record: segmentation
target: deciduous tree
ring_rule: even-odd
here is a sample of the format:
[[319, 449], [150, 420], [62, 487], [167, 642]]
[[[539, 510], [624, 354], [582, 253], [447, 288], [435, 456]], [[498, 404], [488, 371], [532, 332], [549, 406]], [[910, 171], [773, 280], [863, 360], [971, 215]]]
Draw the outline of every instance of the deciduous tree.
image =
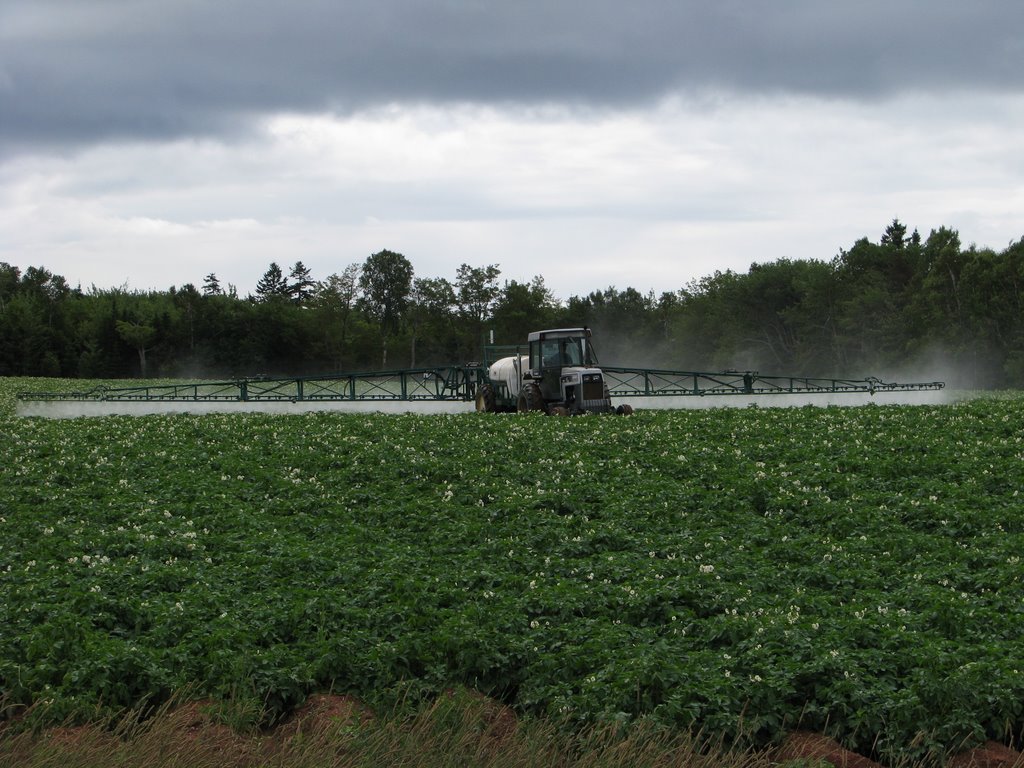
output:
[[362, 291], [362, 301], [367, 311], [377, 322], [381, 330], [382, 353], [382, 367], [387, 367], [388, 341], [401, 327], [408, 304], [413, 275], [413, 267], [406, 257], [398, 253], [385, 249], [368, 257], [363, 265], [359, 283]]
[[322, 347], [335, 370], [344, 367], [348, 350], [348, 339], [351, 320], [359, 293], [359, 277], [361, 268], [360, 264], [350, 264], [340, 274], [333, 273], [325, 280], [317, 284], [311, 303], [314, 311], [318, 313]]
[[116, 324], [117, 332], [125, 342], [135, 349], [139, 357], [140, 369], [140, 376], [145, 379], [147, 375], [147, 352], [156, 335], [156, 328], [149, 324], [125, 321], [118, 321]]
[[472, 267], [464, 263], [458, 268], [455, 284], [456, 299], [460, 316], [465, 324], [464, 345], [466, 353], [477, 348], [483, 341], [484, 323], [489, 316], [500, 293], [498, 278], [501, 273], [497, 265], [489, 265], [485, 267]]
[[453, 286], [445, 278], [416, 278], [413, 282], [408, 311], [408, 322], [410, 334], [410, 366], [417, 367], [417, 344], [421, 337], [426, 336], [434, 339], [437, 347], [442, 341], [444, 336], [451, 337], [451, 312], [456, 300]]

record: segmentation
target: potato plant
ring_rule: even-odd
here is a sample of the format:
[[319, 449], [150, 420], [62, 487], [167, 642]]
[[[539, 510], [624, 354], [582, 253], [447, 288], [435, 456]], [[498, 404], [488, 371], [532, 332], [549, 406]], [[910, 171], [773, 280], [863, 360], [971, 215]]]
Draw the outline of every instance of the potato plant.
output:
[[122, 707], [160, 701], [188, 685], [205, 697], [253, 696], [279, 717], [318, 689], [353, 693], [373, 703], [432, 694], [463, 683], [529, 712], [580, 722], [641, 719], [763, 743], [797, 727], [828, 732], [852, 747], [890, 759], [941, 752], [967, 741], [1020, 736], [1024, 727], [1024, 498], [1024, 439], [1019, 398], [926, 407], [747, 409], [639, 413], [631, 418], [557, 419], [517, 415], [401, 416], [340, 414], [123, 417], [54, 421], [0, 417], [0, 682], [10, 704], [49, 700], [55, 717], [96, 705]]

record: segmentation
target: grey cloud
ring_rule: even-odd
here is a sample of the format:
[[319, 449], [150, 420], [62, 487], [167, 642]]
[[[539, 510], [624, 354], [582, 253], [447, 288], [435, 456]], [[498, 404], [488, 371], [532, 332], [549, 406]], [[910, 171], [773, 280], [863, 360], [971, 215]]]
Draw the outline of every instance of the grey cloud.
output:
[[1019, 92], [1024, 84], [1024, 4], [1014, 0], [861, 0], [857, 2], [708, 0], [525, 0], [517, 2], [386, 0], [220, 0], [213, 2], [146, 0], [7, 0], [0, 12], [0, 146], [71, 144], [115, 138], [165, 138], [243, 130], [252, 116], [272, 111], [351, 110], [392, 101], [519, 104], [564, 103], [599, 108], [644, 104], [674, 93], [721, 91], [740, 93], [784, 92], [866, 99], [912, 90], [1001, 89]]

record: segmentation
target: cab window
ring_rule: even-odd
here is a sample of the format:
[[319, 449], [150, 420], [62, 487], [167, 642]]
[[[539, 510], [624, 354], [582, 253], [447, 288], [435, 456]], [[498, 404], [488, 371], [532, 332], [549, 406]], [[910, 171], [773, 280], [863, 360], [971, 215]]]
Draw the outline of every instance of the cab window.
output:
[[555, 339], [545, 340], [541, 342], [541, 349], [542, 363], [543, 367], [557, 367], [562, 365], [560, 346], [560, 340]]
[[530, 369], [535, 371], [541, 369], [542, 365], [541, 352], [541, 345], [539, 341], [530, 342]]
[[577, 366], [583, 364], [583, 359], [580, 344], [580, 339], [573, 338], [565, 339], [564, 361], [566, 365], [572, 365]]

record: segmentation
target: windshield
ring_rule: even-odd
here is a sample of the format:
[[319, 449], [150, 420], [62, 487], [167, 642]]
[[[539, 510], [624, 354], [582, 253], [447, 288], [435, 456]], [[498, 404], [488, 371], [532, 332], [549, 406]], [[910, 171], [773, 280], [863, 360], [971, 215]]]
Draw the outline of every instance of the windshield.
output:
[[598, 358], [592, 342], [588, 339], [582, 339], [585, 351], [585, 359], [584, 361], [586, 365], [598, 365]]
[[596, 356], [591, 345], [582, 337], [566, 337], [560, 338], [545, 339], [539, 343], [541, 359], [540, 363], [542, 367], [549, 368], [554, 367], [592, 365], [596, 363]]

